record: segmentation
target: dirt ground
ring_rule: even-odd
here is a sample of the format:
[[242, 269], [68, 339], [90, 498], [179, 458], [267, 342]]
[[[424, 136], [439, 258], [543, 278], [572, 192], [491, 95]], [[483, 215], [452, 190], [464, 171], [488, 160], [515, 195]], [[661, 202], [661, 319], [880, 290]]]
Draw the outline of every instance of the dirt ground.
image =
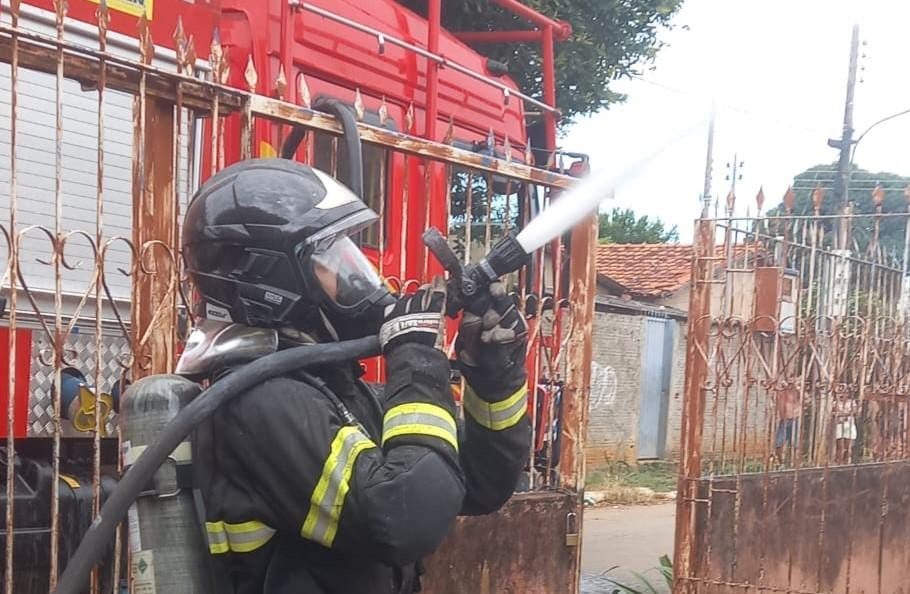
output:
[[582, 594], [609, 594], [614, 588], [601, 576], [613, 567], [617, 567], [607, 574], [620, 582], [634, 587], [641, 585], [629, 569], [645, 575], [659, 591], [665, 591], [663, 579], [653, 568], [658, 567], [660, 555], [668, 554], [672, 557], [674, 530], [675, 502], [656, 505], [592, 508], [585, 509], [582, 560]]

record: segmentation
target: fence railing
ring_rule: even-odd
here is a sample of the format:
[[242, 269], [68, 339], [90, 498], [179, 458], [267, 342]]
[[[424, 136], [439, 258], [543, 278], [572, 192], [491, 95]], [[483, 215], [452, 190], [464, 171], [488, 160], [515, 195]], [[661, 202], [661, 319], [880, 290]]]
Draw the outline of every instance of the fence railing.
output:
[[[172, 372], [184, 337], [192, 323], [188, 284], [178, 242], [183, 209], [200, 182], [234, 158], [225, 151], [225, 136], [238, 131], [242, 158], [253, 157], [256, 126], [263, 122], [308, 130], [298, 158], [338, 173], [337, 138], [342, 131], [336, 119], [312, 109], [225, 86], [227, 65], [222, 47], [212, 46], [205, 74], [200, 72], [196, 50], [178, 28], [175, 70], [157, 66], [147, 22], [140, 21], [138, 56], [129, 58], [107, 51], [107, 5], [99, 4], [96, 48], [73, 42], [65, 35], [66, 3], [58, 0], [51, 30], [27, 30], [21, 26], [19, 2], [3, 3], [0, 24], [0, 61], [9, 67], [0, 72], [0, 129], [6, 138], [0, 141], [0, 265], [0, 290], [7, 304], [0, 334], [0, 359], [7, 361], [5, 413], [5, 530], [3, 577], [6, 593], [51, 589], [76, 542], [63, 500], [91, 501], [90, 512], [74, 520], [83, 530], [97, 513], [111, 483], [121, 470], [115, 395], [126, 382], [149, 374]], [[360, 239], [390, 284], [408, 291], [438, 269], [416, 238], [428, 224], [441, 225], [466, 259], [489, 249], [499, 236], [525, 224], [573, 181], [568, 176], [517, 162], [509, 152], [501, 159], [418, 138], [361, 121], [357, 125], [362, 141], [382, 154], [371, 171], [381, 222]], [[516, 301], [529, 320], [532, 343], [530, 357], [535, 433], [526, 489], [576, 491], [583, 482], [583, 427], [590, 370], [590, 329], [593, 307], [593, 225], [584, 225], [571, 233], [571, 247], [559, 239], [534, 255], [532, 266], [509, 280]], [[109, 565], [95, 569], [91, 592], [114, 592], [128, 572], [130, 551], [118, 538]], [[31, 558], [22, 534], [37, 527], [22, 523], [22, 505], [46, 511], [38, 558]], [[48, 480], [48, 498], [23, 503], [22, 471], [31, 464]], [[92, 389], [64, 402], [63, 383], [74, 372]], [[329, 152], [317, 148], [321, 135], [329, 140]], [[256, 72], [246, 73], [254, 88]]]
[[907, 260], [905, 239], [910, 231], [910, 216], [902, 199], [883, 209], [884, 189], [876, 187], [866, 213], [827, 214], [819, 187], [800, 213], [790, 191], [782, 206], [765, 216], [734, 218], [731, 196], [727, 216], [697, 222], [690, 310], [676, 541], [677, 591], [734, 591], [750, 588], [778, 592], [900, 591], [909, 585], [905, 564], [893, 551], [905, 548], [906, 518], [901, 508], [899, 486], [910, 480], [910, 327], [907, 312]]

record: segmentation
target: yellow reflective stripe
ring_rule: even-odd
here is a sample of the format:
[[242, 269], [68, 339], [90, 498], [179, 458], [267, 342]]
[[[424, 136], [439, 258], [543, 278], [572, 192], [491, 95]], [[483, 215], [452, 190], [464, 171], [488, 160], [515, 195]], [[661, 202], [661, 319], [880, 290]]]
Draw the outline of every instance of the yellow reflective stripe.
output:
[[219, 521], [215, 522], [206, 522], [206, 527], [209, 543], [209, 549], [212, 554], [221, 554], [229, 552], [246, 553], [259, 549], [267, 543], [275, 533], [274, 529], [261, 522], [251, 521], [234, 524]]
[[390, 439], [404, 435], [422, 435], [434, 437], [444, 440], [457, 450], [458, 449], [457, 428], [454, 417], [445, 409], [437, 405], [426, 403], [408, 403], [396, 406], [388, 410], [384, 416], [382, 441], [383, 445]]
[[324, 464], [321, 476], [311, 496], [311, 504], [307, 515], [301, 528], [301, 536], [330, 548], [335, 538], [346, 495], [349, 490], [349, 481], [357, 458], [362, 451], [376, 446], [355, 427], [346, 426], [339, 429], [331, 445], [330, 452]]
[[463, 396], [463, 405], [468, 414], [479, 424], [488, 429], [498, 431], [507, 429], [515, 425], [525, 416], [527, 409], [527, 396], [528, 390], [526, 385], [522, 385], [518, 390], [506, 399], [493, 403], [489, 403], [481, 399], [469, 384]]

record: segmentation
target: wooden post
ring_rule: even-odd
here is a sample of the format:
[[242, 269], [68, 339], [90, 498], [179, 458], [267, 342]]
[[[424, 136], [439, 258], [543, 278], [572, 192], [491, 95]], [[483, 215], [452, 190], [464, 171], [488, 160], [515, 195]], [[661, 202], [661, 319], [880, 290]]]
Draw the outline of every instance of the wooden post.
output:
[[579, 589], [582, 535], [582, 496], [585, 480], [585, 450], [593, 348], [592, 342], [596, 285], [597, 216], [592, 216], [573, 229], [571, 236], [569, 301], [572, 312], [572, 325], [567, 354], [568, 365], [563, 403], [561, 436], [560, 469], [561, 486], [578, 494], [575, 528], [578, 534], [574, 555], [575, 568], [571, 575], [574, 582], [567, 591], [576, 593]]
[[133, 379], [172, 371], [176, 356], [176, 318], [179, 248], [177, 244], [176, 205], [174, 188], [174, 106], [166, 101], [147, 97], [135, 99], [134, 107], [133, 240], [136, 251], [133, 284], [133, 295], [131, 312], [134, 356]]
[[678, 485], [674, 562], [674, 592], [695, 592], [696, 588], [686, 578], [692, 577], [692, 569], [694, 521], [698, 495], [698, 481], [701, 475], [701, 454], [705, 401], [704, 385], [708, 374], [708, 338], [711, 325], [711, 283], [714, 254], [714, 221], [705, 218], [699, 221], [696, 233], [693, 257], [686, 356], [685, 391], [681, 422], [680, 462]]

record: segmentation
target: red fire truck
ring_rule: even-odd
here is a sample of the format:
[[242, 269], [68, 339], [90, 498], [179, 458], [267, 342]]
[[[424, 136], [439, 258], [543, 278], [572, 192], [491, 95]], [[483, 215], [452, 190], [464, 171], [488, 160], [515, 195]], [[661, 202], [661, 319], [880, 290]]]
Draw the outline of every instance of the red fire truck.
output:
[[[191, 54], [196, 77], [220, 77], [223, 84], [317, 109], [326, 98], [346, 104], [365, 122], [487, 155], [550, 166], [563, 160], [556, 156], [556, 120], [553, 45], [572, 34], [569, 25], [546, 17], [513, 0], [492, 1], [526, 20], [534, 28], [519, 32], [454, 33], [440, 29], [440, 0], [429, 0], [426, 20], [393, 0], [287, 0], [156, 0], [108, 0], [108, 51], [135, 58], [139, 49], [139, 22], [146, 21], [156, 48], [151, 66], [171, 69]], [[67, 267], [61, 280], [46, 266], [37, 265], [24, 273], [17, 317], [15, 366], [10, 366], [9, 328], [0, 328], [0, 386], [10, 386], [10, 373], [15, 375], [13, 431], [18, 459], [6, 461], [6, 471], [22, 473], [23, 500], [34, 500], [35, 515], [26, 521], [30, 535], [16, 537], [17, 567], [47, 539], [46, 487], [50, 437], [54, 434], [55, 368], [47, 363], [53, 325], [42, 309], [76, 321], [85, 304], [79, 297], [87, 282]], [[440, 265], [428, 257], [419, 237], [428, 225], [451, 230], [450, 180], [460, 178], [402, 153], [367, 144], [363, 146], [363, 198], [382, 216], [383, 226], [367, 230], [361, 237], [362, 248], [390, 283], [404, 289], [442, 271]], [[63, 452], [75, 465], [87, 458], [96, 415], [101, 415], [106, 436], [115, 433], [117, 398], [125, 376], [121, 359], [129, 347], [119, 338], [104, 339], [100, 358], [90, 328], [74, 322], [68, 341], [68, 365], [57, 384], [61, 391]], [[56, 169], [46, 156], [54, 148], [55, 78], [46, 73], [22, 71], [19, 81], [19, 139], [16, 149], [20, 166], [19, 225], [39, 224], [50, 205]], [[131, 236], [132, 221], [133, 97], [110, 91], [105, 98], [105, 226], [111, 235]], [[95, 174], [82, 168], [99, 108], [83, 86], [66, 80], [63, 101], [67, 125], [61, 133], [62, 172], [70, 205], [62, 217], [75, 228], [95, 214], [94, 187], [83, 177]], [[213, 171], [242, 158], [240, 115], [232, 115], [216, 130], [211, 118], [187, 118], [181, 131], [190, 178], [177, 190], [184, 202]], [[290, 127], [257, 120], [253, 132], [253, 157], [287, 156], [306, 161], [344, 180], [350, 166], [337, 136], [315, 133], [300, 142]], [[465, 42], [538, 42], [542, 46], [544, 100], [525, 96], [507, 74], [505, 65], [492, 62]], [[476, 192], [492, 204], [505, 205], [506, 219], [471, 237], [470, 223], [462, 226], [461, 246], [470, 255], [535, 213], [520, 212], [536, 200], [518, 200], [520, 186], [485, 177]], [[89, 46], [97, 46], [98, 0], [69, 0], [64, 34]], [[20, 27], [54, 35], [56, 0], [28, 0], [20, 6]], [[130, 279], [125, 277], [106, 286], [109, 299], [100, 309], [106, 325], [121, 326], [130, 301]], [[78, 503], [92, 491], [71, 484], [73, 540], [91, 518], [91, 507]], [[34, 572], [33, 592], [46, 587], [47, 554], [39, 554], [19, 576]], [[104, 266], [129, 268], [130, 253], [113, 248]], [[43, 262], [41, 242], [34, 238], [23, 240], [20, 250]], [[530, 147], [528, 129], [532, 121], [543, 131], [541, 146]], [[551, 251], [549, 269], [560, 268], [560, 249]], [[0, 410], [7, 410], [10, 392], [0, 387]], [[538, 445], [553, 427], [550, 422], [539, 425]], [[540, 387], [541, 399], [554, 398], [551, 385]], [[75, 542], [58, 551], [62, 565]], [[9, 164], [0, 163], [0, 179], [9, 175]], [[9, 74], [0, 71], [0, 87], [9, 84]], [[538, 379], [538, 364], [531, 362], [533, 382]], [[579, 170], [584, 157], [565, 169]], [[78, 472], [73, 470], [72, 484], [79, 485]], [[0, 427], [6, 438], [8, 422]]]

